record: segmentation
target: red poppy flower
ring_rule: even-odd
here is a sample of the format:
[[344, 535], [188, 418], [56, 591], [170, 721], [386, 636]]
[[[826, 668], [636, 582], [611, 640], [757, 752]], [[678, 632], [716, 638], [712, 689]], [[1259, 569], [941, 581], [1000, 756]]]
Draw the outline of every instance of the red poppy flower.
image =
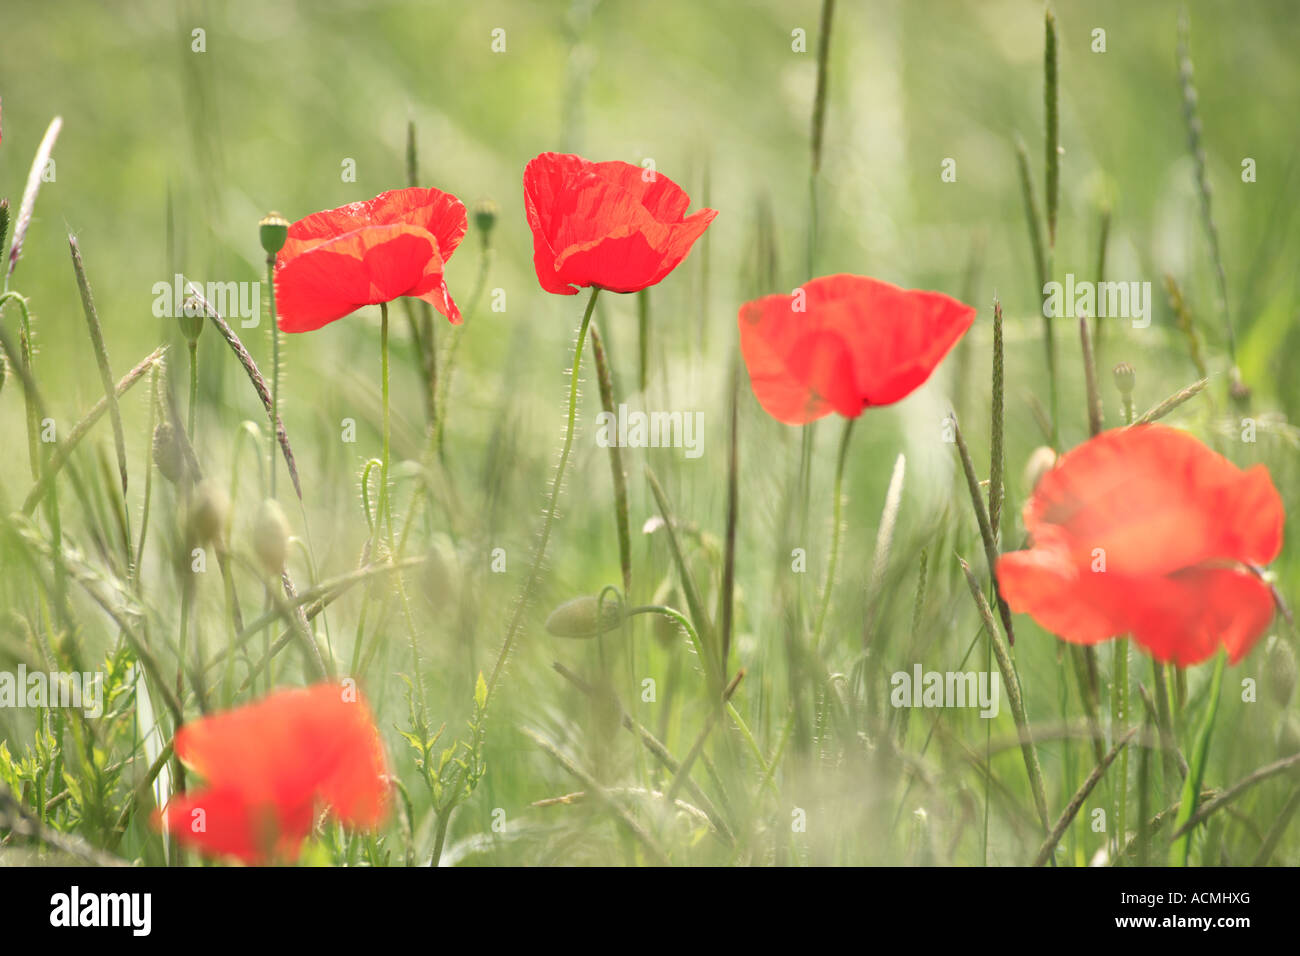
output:
[[834, 411], [852, 419], [866, 408], [899, 402], [923, 383], [974, 321], [975, 309], [938, 292], [905, 290], [873, 278], [841, 274], [812, 279], [790, 295], [772, 295], [744, 304], [739, 311], [740, 344], [755, 396], [766, 411], [781, 422], [794, 425], [804, 424]]
[[1023, 512], [1032, 548], [1002, 555], [996, 567], [1001, 593], [1013, 610], [1031, 614], [1040, 625], [1067, 641], [1089, 645], [1129, 633], [1157, 659], [1185, 666], [1207, 659], [1222, 645], [1236, 664], [1270, 625], [1274, 606], [1271, 590], [1249, 566], [1264, 566], [1280, 553], [1284, 515], [1282, 502], [1263, 464], [1243, 471], [1187, 434], [1158, 424], [1108, 431], [1066, 453], [1043, 477]]
[[373, 199], [310, 215], [290, 225], [286, 243], [278, 254], [275, 274], [278, 327], [285, 332], [313, 331], [362, 307], [409, 296], [426, 300], [456, 325], [462, 318], [448, 291], [443, 272], [446, 263], [467, 232], [466, 208], [457, 197], [435, 189], [411, 188], [384, 192]]
[[311, 830], [316, 809], [325, 804], [341, 822], [365, 829], [381, 822], [387, 803], [386, 765], [381, 741], [367, 706], [339, 685], [321, 684], [310, 688], [279, 691], [256, 703], [186, 724], [176, 732], [175, 754], [205, 780], [206, 788], [172, 797], [165, 811], [167, 828], [178, 839], [214, 856], [233, 856], [249, 863], [261, 863], [273, 858], [292, 859]]
[[594, 163], [572, 154], [542, 153], [527, 164], [523, 179], [527, 220], [534, 236], [534, 264], [539, 283], [548, 292], [573, 296], [580, 287], [594, 287], [620, 293], [635, 292], [658, 283], [680, 263], [717, 214], [715, 210], [703, 209], [686, 218], [689, 196], [666, 176], [619, 161]]

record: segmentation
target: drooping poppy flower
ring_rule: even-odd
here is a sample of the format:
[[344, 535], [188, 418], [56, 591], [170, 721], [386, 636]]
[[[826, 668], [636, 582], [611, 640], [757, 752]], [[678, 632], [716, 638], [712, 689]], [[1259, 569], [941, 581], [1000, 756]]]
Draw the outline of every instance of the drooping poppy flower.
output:
[[669, 178], [660, 173], [619, 161], [591, 162], [573, 154], [543, 153], [528, 163], [523, 178], [527, 220], [534, 237], [534, 264], [539, 283], [549, 293], [575, 295], [580, 287], [594, 287], [620, 293], [636, 292], [660, 282], [681, 262], [718, 213], [706, 208], [686, 217], [690, 197]]
[[387, 804], [387, 769], [381, 740], [366, 704], [339, 684], [320, 684], [309, 688], [279, 691], [258, 702], [186, 724], [175, 733], [175, 754], [205, 780], [203, 788], [174, 796], [165, 809], [166, 827], [177, 839], [213, 856], [231, 856], [252, 864], [295, 857], [303, 840], [310, 833], [316, 812], [324, 805], [340, 822], [360, 828], [372, 828], [382, 820]]
[[1128, 633], [1156, 659], [1184, 666], [1203, 661], [1223, 646], [1234, 664], [1242, 658], [1269, 626], [1275, 605], [1270, 588], [1254, 570], [1274, 560], [1281, 548], [1284, 513], [1281, 499], [1263, 464], [1242, 470], [1186, 433], [1164, 426], [1150, 425], [1107, 431], [1066, 453], [1041, 480], [1023, 513], [1032, 548], [1002, 555], [996, 567], [1001, 593], [1013, 610], [1030, 614], [1042, 627], [1067, 641], [1089, 645]]
[[740, 345], [755, 396], [768, 413], [781, 422], [798, 426], [834, 412], [853, 419], [867, 407], [896, 403], [921, 386], [973, 322], [975, 309], [938, 292], [906, 290], [870, 277], [839, 274], [813, 279], [789, 295], [771, 295], [744, 304], [739, 311]]
[[275, 276], [278, 326], [285, 333], [313, 331], [364, 306], [383, 303], [406, 295], [426, 300], [456, 325], [462, 318], [448, 290], [443, 267], [468, 231], [465, 205], [453, 195], [431, 188], [409, 188], [384, 192], [370, 200], [313, 214], [290, 225], [287, 240], [277, 256]]

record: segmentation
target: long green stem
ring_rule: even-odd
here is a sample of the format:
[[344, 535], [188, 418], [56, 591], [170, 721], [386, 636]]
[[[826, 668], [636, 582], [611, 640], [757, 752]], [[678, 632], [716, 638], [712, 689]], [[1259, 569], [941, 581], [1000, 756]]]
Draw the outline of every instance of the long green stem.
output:
[[276, 496], [276, 466], [279, 414], [280, 336], [278, 328], [275, 295], [274, 269], [275, 261], [274, 255], [267, 255], [267, 283], [269, 299], [269, 316], [271, 327], [272, 347], [271, 426], [269, 434], [269, 497], [273, 500]]
[[389, 326], [388, 307], [386, 302], [380, 304], [381, 312], [381, 393], [382, 415], [381, 480], [376, 517], [376, 541], [382, 532], [389, 506], [390, 450], [390, 382], [389, 359]]
[[[1174, 822], [1173, 831], [1178, 832], [1191, 820], [1196, 810], [1202, 784], [1209, 747], [1218, 710], [1220, 694], [1227, 656], [1222, 650], [1216, 658], [1212, 675], [1206, 712], [1196, 738], [1187, 776], [1184, 781], [1178, 812]], [[1176, 839], [1171, 850], [1170, 866], [1184, 866], [1188, 865], [1192, 829], [1188, 830]]]
[[522, 625], [523, 615], [539, 577], [555, 516], [564, 474], [572, 448], [576, 422], [580, 366], [583, 349], [599, 291], [599, 287], [593, 287], [578, 331], [570, 377], [566, 431], [560, 459], [558, 463], [535, 555], [520, 599], [517, 603], [504, 641], [487, 683], [487, 694], [483, 708], [490, 699], [500, 678], [511, 648]]
[[834, 584], [841, 535], [842, 513], [842, 482], [850, 437], [857, 418], [850, 418], [846, 420], [841, 439], [834, 482], [833, 499], [833, 522], [831, 543], [823, 592], [813, 634], [812, 645], [814, 649], [819, 649], [830, 604], [831, 594]]
[[195, 429], [198, 386], [197, 339], [191, 339], [188, 344], [189, 358], [189, 388], [187, 422], [187, 430], [191, 444], [197, 444]]

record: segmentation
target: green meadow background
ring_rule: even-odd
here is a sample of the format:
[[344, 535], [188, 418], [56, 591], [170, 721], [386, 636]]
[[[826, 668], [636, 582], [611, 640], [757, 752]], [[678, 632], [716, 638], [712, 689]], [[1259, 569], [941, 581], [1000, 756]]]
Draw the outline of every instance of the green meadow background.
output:
[[[811, 0], [607, 2], [7, 2], [0, 23], [0, 190], [16, 212], [31, 158], [52, 116], [65, 122], [12, 285], [32, 302], [38, 380], [62, 434], [102, 395], [66, 243], [78, 237], [117, 376], [176, 331], [153, 314], [153, 286], [179, 270], [195, 281], [257, 281], [264, 273], [256, 222], [272, 208], [292, 219], [405, 185], [407, 125], [414, 123], [421, 183], [499, 206], [487, 283], [505, 305], [470, 317], [456, 356], [436, 508], [419, 513], [408, 552], [438, 554], [430, 569], [406, 574], [423, 666], [417, 676], [393, 589], [381, 588], [366, 640], [379, 649], [362, 680], [411, 803], [411, 836], [396, 816], [376, 843], [319, 842], [308, 862], [429, 862], [435, 821], [409, 745], [405, 675], [420, 680], [443, 745], [467, 737], [476, 674], [490, 669], [527, 569], [559, 445], [574, 333], [585, 298], [549, 296], [536, 285], [520, 184], [525, 162], [546, 149], [654, 165], [720, 215], [683, 265], [649, 293], [648, 388], [639, 390], [636, 296], [601, 295], [595, 317], [612, 359], [617, 399], [646, 410], [703, 411], [703, 456], [688, 460], [680, 449], [626, 449], [633, 537], [633, 604], [683, 603], [664, 533], [640, 530], [657, 513], [643, 466], [664, 481], [709, 608], [717, 608], [728, 469], [728, 390], [740, 303], [808, 280], [810, 139], [821, 4]], [[818, 719], [825, 690], [792, 662], [791, 645], [805, 639], [826, 567], [839, 420], [818, 424], [807, 506], [790, 498], [799, 462], [800, 432], [767, 418], [740, 377], [734, 667], [747, 668], [734, 702], [754, 740], [729, 719], [716, 726], [692, 775], [739, 834], [727, 847], [692, 816], [659, 814], [655, 796], [671, 783], [633, 736], [550, 667], [553, 660], [604, 685], [681, 759], [710, 715], [689, 644], [647, 617], [597, 643], [551, 638], [541, 624], [555, 604], [621, 581], [608, 456], [594, 441], [599, 396], [587, 351], [578, 436], [543, 582], [488, 718], [484, 778], [451, 820], [443, 863], [646, 863], [646, 849], [593, 797], [539, 808], [533, 802], [589, 788], [524, 731], [540, 733], [648, 828], [674, 863], [1027, 863], [1041, 841], [1007, 703], [991, 726], [969, 710], [914, 711], [894, 760], [868, 718], [888, 720], [891, 671], [985, 669], [980, 622], [954, 555], [988, 582], [978, 532], [943, 416], [955, 407], [981, 477], [988, 476], [992, 299], [1006, 311], [1006, 548], [1019, 546], [1024, 462], [1046, 440], [1033, 409], [1047, 397], [1039, 300], [1016, 163], [1015, 136], [1027, 142], [1040, 203], [1044, 179], [1043, 9], [1040, 2], [838, 2], [831, 45], [815, 273], [851, 272], [950, 293], [978, 307], [976, 326], [925, 387], [900, 404], [864, 414], [849, 451], [841, 558], [824, 650], [827, 668], [861, 707], [860, 740], [842, 740]], [[1200, 377], [1165, 295], [1166, 273], [1181, 286], [1212, 378], [1208, 390], [1170, 416], [1242, 465], [1266, 462], [1290, 512], [1276, 582], [1287, 603], [1300, 602], [1297, 332], [1300, 180], [1293, 107], [1300, 101], [1300, 21], [1291, 2], [1187, 3], [1202, 138], [1247, 405], [1230, 400], [1226, 337], [1177, 77], [1177, 3], [1075, 2], [1059, 2], [1061, 193], [1055, 275], [1094, 279], [1103, 206], [1111, 210], [1106, 278], [1151, 283], [1151, 327], [1107, 323], [1100, 361], [1135, 366], [1139, 412]], [[355, 569], [368, 534], [358, 489], [363, 461], [380, 453], [378, 309], [283, 341], [282, 411], [305, 488], [301, 508], [284, 480], [278, 495], [304, 545], [290, 566], [301, 587]], [[1274, 678], [1297, 640], [1279, 616], [1272, 635], [1227, 676], [1204, 785], [1219, 789], [1300, 748], [1300, 717]], [[242, 369], [210, 326], [200, 338], [197, 449], [205, 468], [235, 488], [232, 548], [244, 553], [263, 475], [240, 424], [267, 422]], [[1285, 775], [1259, 784], [1197, 834], [1193, 863], [1251, 863], [1298, 783]], [[1083, 716], [1068, 655], [1027, 617], [1017, 617], [1016, 655], [1031, 723], [1044, 728]], [[406, 514], [426, 447], [424, 401], [402, 305], [394, 307], [393, 432], [396, 508]], [[44, 579], [7, 534], [0, 555], [0, 669], [33, 659], [32, 641], [49, 629]], [[179, 591], [162, 543], [177, 534], [176, 495], [156, 477], [143, 585], [158, 653], [171, 662]], [[46, 822], [100, 847], [142, 768], [137, 759], [104, 793], [66, 797]], [[21, 387], [12, 375], [0, 394], [0, 487], [7, 512], [30, 488]], [[1070, 321], [1058, 325], [1063, 447], [1088, 436], [1078, 334]], [[1088, 743], [1044, 737], [1039, 746], [1053, 819], [1093, 765]], [[149, 450], [148, 385], [124, 398], [132, 521], [139, 522]], [[95, 565], [113, 536], [65, 490], [64, 543]], [[345, 669], [352, 655], [362, 594], [354, 589], [314, 623]], [[891, 467], [905, 455], [905, 482], [887, 567], [873, 586], [871, 568]], [[1058, 864], [1088, 864], [1105, 845], [1087, 815], [1113, 799], [1101, 786], [1060, 844]], [[73, 457], [83, 481], [113, 489], [112, 434], [103, 421]], [[143, 807], [114, 846], [116, 855], [158, 864], [169, 859]], [[452, 294], [467, 306], [481, 261], [474, 225], [446, 271]], [[118, 641], [114, 624], [77, 592], [79, 638], [102, 657]], [[1188, 670], [1178, 738], [1185, 751], [1204, 707], [1209, 664]], [[195, 610], [211, 651], [226, 634], [219, 577], [212, 573]], [[16, 759], [34, 746], [34, 714], [0, 711], [0, 736]], [[126, 759], [135, 747], [128, 702], [122, 732], [105, 743], [104, 763]], [[271, 365], [266, 322], [238, 331], [261, 366]], [[1300, 827], [1290, 828], [1269, 862], [1300, 864]], [[167, 364], [183, 402], [188, 366], [178, 343]], [[1122, 421], [1109, 372], [1101, 380], [1107, 426]], [[277, 683], [301, 682], [296, 655], [277, 658]], [[1150, 661], [1135, 650], [1134, 677], [1150, 687]], [[260, 606], [260, 584], [244, 575], [245, 605]], [[792, 573], [790, 547], [806, 549], [807, 573]], [[1240, 441], [1242, 417], [1258, 421], [1257, 442]], [[1104, 705], [1111, 649], [1099, 647]], [[1257, 701], [1242, 701], [1244, 678], [1259, 680]], [[494, 548], [505, 548], [506, 572], [489, 570]], [[1258, 181], [1242, 182], [1243, 158], [1255, 160]], [[345, 418], [357, 421], [357, 442], [340, 439]], [[1105, 29], [1106, 53], [1092, 52], [1094, 28]]]

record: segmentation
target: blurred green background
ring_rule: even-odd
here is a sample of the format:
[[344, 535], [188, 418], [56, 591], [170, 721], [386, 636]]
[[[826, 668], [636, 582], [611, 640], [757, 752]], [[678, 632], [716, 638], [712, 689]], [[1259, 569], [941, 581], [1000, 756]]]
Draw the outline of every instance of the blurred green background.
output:
[[[8, 0], [0, 30], [0, 190], [16, 209], [31, 158], [51, 116], [65, 121], [12, 285], [33, 302], [39, 381], [64, 429], [102, 394], [67, 251], [68, 232], [78, 237], [118, 375], [173, 332], [152, 315], [153, 283], [170, 280], [169, 256], [195, 281], [257, 281], [263, 270], [256, 221], [272, 208], [292, 219], [404, 185], [407, 124], [415, 123], [422, 184], [500, 204], [488, 288], [504, 290], [506, 310], [473, 316], [460, 348], [447, 425], [449, 509], [424, 524], [419, 543], [451, 549], [452, 580], [419, 584], [430, 709], [456, 734], [471, 704], [472, 675], [490, 666], [525, 570], [560, 435], [567, 367], [583, 299], [549, 296], [535, 284], [520, 181], [525, 162], [545, 149], [654, 165], [720, 215], [685, 264], [651, 293], [650, 387], [637, 395], [635, 297], [603, 295], [596, 317], [613, 357], [617, 393], [636, 407], [704, 411], [704, 456], [689, 461], [676, 449], [629, 450], [636, 602], [647, 603], [672, 567], [661, 536], [636, 533], [655, 512], [641, 469], [653, 465], [682, 519], [702, 529], [701, 575], [724, 528], [727, 388], [738, 304], [763, 292], [791, 289], [807, 276], [809, 146], [820, 2], [576, 2], [54, 3]], [[845, 674], [860, 666], [864, 611], [878, 600], [881, 681], [865, 693], [878, 706], [895, 668], [954, 669], [979, 626], [952, 551], [986, 574], [952, 446], [939, 437], [949, 402], [958, 410], [982, 476], [987, 473], [991, 300], [999, 296], [1007, 314], [1007, 548], [1016, 547], [1024, 461], [1044, 440], [1031, 406], [1046, 396], [1037, 293], [1014, 152], [1016, 134], [1027, 142], [1040, 199], [1043, 186], [1043, 4], [1035, 2], [839, 2], [831, 50], [815, 273], [854, 272], [961, 296], [980, 310], [975, 329], [925, 388], [898, 406], [868, 411], [855, 434], [828, 665]], [[1199, 377], [1163, 292], [1166, 272], [1182, 286], [1214, 378], [1209, 391], [1173, 416], [1242, 464], [1265, 460], [1291, 511], [1297, 507], [1297, 336], [1300, 174], [1293, 106], [1300, 101], [1300, 20], [1291, 2], [1189, 3], [1191, 54], [1241, 376], [1253, 391], [1246, 409], [1229, 403], [1224, 328], [1184, 119], [1176, 56], [1177, 2], [1055, 3], [1060, 43], [1062, 179], [1056, 274], [1093, 278], [1102, 206], [1112, 209], [1107, 278], [1152, 283], [1152, 326], [1108, 325], [1101, 362], [1135, 365], [1139, 412]], [[608, 459], [593, 439], [598, 396], [587, 364], [580, 435], [548, 561], [547, 588], [517, 649], [488, 743], [488, 776], [452, 826], [460, 860], [623, 860], [629, 852], [609, 830], [582, 830], [583, 810], [527, 805], [577, 786], [515, 726], [542, 726], [612, 780], [641, 775], [644, 754], [549, 669], [554, 658], [582, 671], [608, 667], [627, 705], [677, 749], [687, 750], [706, 711], [680, 648], [657, 645], [642, 625], [605, 660], [594, 645], [557, 643], [535, 625], [553, 604], [619, 580]], [[304, 481], [304, 509], [289, 509], [295, 532], [309, 539], [319, 578], [351, 570], [367, 536], [357, 490], [362, 461], [378, 452], [378, 322], [374, 308], [284, 343], [284, 416]], [[742, 374], [737, 622], [739, 662], [750, 669], [738, 700], [765, 753], [776, 749], [795, 682], [786, 664], [782, 535], [800, 436], [758, 410]], [[891, 824], [898, 793], [801, 750], [778, 775], [781, 799], [761, 805], [751, 776], [731, 796], [779, 831], [791, 805], [823, 808], [817, 824], [769, 858], [840, 862], [916, 862], [914, 841]], [[239, 421], [266, 422], [242, 371], [210, 328], [200, 340], [199, 454], [216, 474], [230, 474]], [[980, 862], [974, 825], [956, 825], [982, 788], [960, 750], [984, 745], [985, 723], [959, 715], [924, 759], [964, 780], [951, 800], [918, 788], [906, 804], [950, 825], [936, 858]], [[1277, 756], [1280, 707], [1237, 702], [1237, 678], [1262, 675], [1268, 659], [1262, 648], [1229, 674], [1212, 768], [1218, 786]], [[1079, 714], [1056, 641], [1021, 617], [1017, 655], [1033, 718]], [[818, 427], [802, 602], [815, 601], [828, 541], [837, 423]], [[424, 449], [424, 409], [399, 307], [394, 378], [395, 458], [418, 461]], [[893, 459], [907, 455], [906, 485], [884, 594], [867, 594], [872, 550]], [[12, 379], [0, 395], [1, 479], [11, 504], [28, 488], [22, 401]], [[1078, 335], [1059, 326], [1064, 447], [1087, 437]], [[395, 617], [387, 655], [368, 683], [397, 754], [405, 641]], [[122, 405], [135, 475], [148, 455], [146, 388]], [[465, 306], [479, 265], [473, 229], [446, 272], [454, 296]], [[330, 609], [330, 639], [346, 662], [356, 621], [355, 595]], [[1042, 747], [1053, 807], [1065, 803], [1062, 746]], [[1016, 862], [1032, 840], [1009, 826], [989, 852], [990, 862]], [[1274, 567], [1287, 600], [1300, 599], [1300, 566], [1290, 544]], [[930, 592], [914, 633], [912, 602], [920, 548], [928, 551]], [[1286, 794], [1263, 789], [1242, 810], [1265, 828]], [[251, 512], [258, 467], [246, 456], [235, 527]], [[31, 605], [20, 577], [5, 574], [0, 599], [26, 614]], [[159, 555], [151, 556], [161, 616], [176, 588]], [[1023, 771], [1014, 752], [993, 764], [1025, 801]], [[260, 364], [270, 364], [266, 324], [240, 333]], [[509, 839], [489, 829], [494, 807], [525, 823]], [[775, 240], [774, 281], [755, 265], [762, 235]], [[111, 453], [111, 433], [102, 425], [79, 455]], [[660, 681], [659, 703], [635, 703], [644, 676]], [[1119, 423], [1119, 398], [1103, 376], [1107, 425]], [[1260, 421], [1257, 444], [1238, 441], [1242, 416]], [[488, 573], [489, 553], [506, 548], [508, 572]], [[341, 420], [360, 422], [357, 445], [339, 440]], [[406, 507], [411, 485], [398, 468], [398, 508]], [[113, 634], [87, 607], [87, 633]], [[168, 252], [168, 193], [175, 209], [174, 252]], [[183, 391], [185, 361], [178, 351], [170, 372]], [[1241, 182], [1244, 157], [1256, 161], [1257, 182]], [[956, 160], [956, 183], [940, 179], [946, 158]], [[1095, 28], [1105, 29], [1106, 53], [1092, 52]], [[679, 858], [726, 861], [697, 847]], [[505, 53], [492, 52], [493, 30], [505, 30]]]

